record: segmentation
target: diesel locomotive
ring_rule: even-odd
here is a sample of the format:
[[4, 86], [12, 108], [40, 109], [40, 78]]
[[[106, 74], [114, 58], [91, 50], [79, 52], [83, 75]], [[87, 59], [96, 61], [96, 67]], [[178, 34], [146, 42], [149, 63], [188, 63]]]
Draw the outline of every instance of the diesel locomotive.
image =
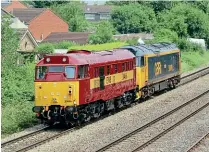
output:
[[129, 105], [133, 102], [139, 101], [142, 98], [147, 98], [157, 91], [163, 90], [169, 88], [174, 88], [180, 81], [181, 62], [180, 51], [175, 44], [169, 43], [160, 43], [156, 44], [151, 44], [135, 46], [126, 46], [108, 51], [93, 52], [85, 50], [72, 50], [65, 54], [55, 54], [47, 55], [37, 63], [35, 75], [35, 105], [33, 109], [39, 119], [49, 124], [54, 124], [55, 122], [64, 123], [68, 125], [76, 125], [77, 123], [90, 121], [93, 118], [98, 118], [105, 112], [106, 112]]

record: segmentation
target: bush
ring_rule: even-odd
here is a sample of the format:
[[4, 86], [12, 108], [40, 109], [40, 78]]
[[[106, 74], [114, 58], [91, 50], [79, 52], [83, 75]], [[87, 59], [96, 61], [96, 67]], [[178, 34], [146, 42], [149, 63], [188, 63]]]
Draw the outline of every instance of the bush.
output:
[[132, 38], [134, 39], [129, 39], [125, 42], [128, 43], [130, 45], [137, 45], [137, 42], [138, 38]]
[[37, 118], [36, 120], [33, 111], [32, 113], [32, 108], [34, 104], [32, 101], [23, 101], [21, 102], [16, 102], [16, 104], [7, 104], [6, 106], [2, 107], [2, 121], [1, 125], [2, 131], [3, 136], [19, 131], [20, 131], [24, 128], [32, 126], [35, 123], [37, 123]]
[[75, 45], [73, 42], [69, 41], [61, 41], [63, 42], [55, 43], [53, 45], [55, 49], [68, 49], [70, 46]]
[[190, 51], [191, 53], [191, 51], [196, 52], [198, 52], [202, 54], [204, 52], [205, 52], [200, 45], [195, 44], [190, 42], [186, 39], [178, 39], [176, 42], [177, 46], [183, 51], [188, 52]]
[[36, 52], [42, 54], [47, 54], [55, 52], [54, 51], [54, 45], [51, 43], [44, 43], [40, 44], [36, 49]]
[[88, 40], [90, 44], [101, 44], [113, 41], [112, 35], [113, 36], [114, 29], [110, 22], [106, 21], [101, 21], [103, 22], [100, 22], [96, 29], [96, 32], [94, 34], [90, 34]]

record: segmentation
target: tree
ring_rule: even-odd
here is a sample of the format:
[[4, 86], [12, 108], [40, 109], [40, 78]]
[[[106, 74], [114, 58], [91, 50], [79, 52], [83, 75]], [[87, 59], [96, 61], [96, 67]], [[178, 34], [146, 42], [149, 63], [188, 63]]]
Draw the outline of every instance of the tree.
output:
[[17, 35], [9, 25], [10, 25], [10, 17], [6, 16], [3, 16], [1, 24], [1, 33], [2, 37], [1, 42], [2, 63], [3, 73], [5, 68], [6, 70], [7, 68], [12, 66], [15, 65], [18, 57], [18, 55], [16, 51], [18, 47], [18, 44], [19, 40]]
[[89, 43], [94, 44], [99, 44], [106, 43], [112, 41], [112, 37], [115, 30], [114, 29], [111, 23], [107, 21], [102, 21], [102, 23], [101, 21], [97, 27], [96, 26], [96, 31], [95, 33], [90, 35], [89, 38]]
[[158, 29], [154, 32], [154, 37], [155, 41], [160, 42], [173, 42], [173, 43], [177, 41], [178, 40], [178, 36], [177, 33], [168, 29], [160, 29], [162, 28]]
[[84, 17], [84, 14], [82, 9], [81, 8], [81, 4], [76, 2], [71, 2], [71, 3], [55, 5], [51, 6], [51, 9], [56, 13], [62, 17], [68, 24], [69, 26], [69, 30], [74, 32], [85, 31], [86, 27], [87, 29], [87, 24], [88, 24]]
[[199, 38], [206, 39], [206, 40], [209, 45], [209, 16], [199, 9], [189, 4], [180, 4], [173, 7], [169, 12], [168, 10], [163, 12], [159, 14], [158, 18], [159, 26], [162, 28], [166, 28], [171, 30], [177, 32], [178, 36], [181, 37], [185, 37], [189, 36], [195, 38]]
[[63, 4], [70, 3], [68, 1], [64, 1], [56, 0], [58, 1], [48, 0], [41, 0], [37, 1], [23, 1], [23, 3], [25, 3], [27, 5], [31, 5], [36, 8], [44, 8], [49, 7], [53, 5], [59, 4]]
[[[9, 26], [10, 24], [10, 19], [8, 18], [3, 17], [2, 20], [1, 24], [2, 44], [1, 52], [2, 58], [2, 74], [1, 72], [2, 80], [2, 104], [3, 106], [10, 103], [15, 102], [28, 100], [33, 94], [33, 89], [34, 69], [33, 70], [26, 65], [22, 66], [18, 66], [17, 64], [17, 60], [19, 56], [22, 56], [16, 52], [19, 45], [19, 40], [17, 35], [15, 31]], [[34, 64], [32, 64], [33, 68], [34, 68]]]
[[153, 32], [156, 25], [156, 20], [154, 11], [150, 7], [139, 5], [141, 4], [129, 4], [131, 5], [126, 5], [115, 7], [115, 8], [111, 14], [112, 22], [114, 27], [121, 33], [130, 33], [149, 32]]

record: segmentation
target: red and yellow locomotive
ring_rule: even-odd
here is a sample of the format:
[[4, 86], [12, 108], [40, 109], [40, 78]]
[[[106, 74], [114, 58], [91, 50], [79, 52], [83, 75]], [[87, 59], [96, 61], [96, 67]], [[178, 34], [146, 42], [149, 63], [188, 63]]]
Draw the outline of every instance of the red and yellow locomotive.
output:
[[39, 119], [45, 120], [49, 123], [60, 122], [62, 121], [68, 124], [74, 124], [81, 121], [88, 121], [92, 118], [96, 118], [106, 111], [112, 110], [129, 104], [136, 99], [136, 81], [135, 56], [130, 51], [123, 49], [119, 49], [111, 51], [92, 52], [83, 50], [77, 51], [71, 51], [66, 54], [46, 55], [36, 66], [35, 87], [35, 106], [33, 109]]
[[97, 118], [105, 112], [128, 105], [140, 98], [147, 98], [157, 91], [160, 91], [169, 88], [174, 88], [180, 81], [181, 62], [180, 51], [175, 44], [169, 43], [160, 43], [158, 44], [153, 44], [134, 46], [125, 46], [121, 48], [110, 51], [92, 52], [84, 50], [70, 51], [66, 54], [57, 54], [45, 56], [36, 66], [35, 89], [35, 106], [33, 110], [41, 120], [45, 120], [47, 123], [52, 124], [55, 122], [62, 122], [73, 125], [78, 122], [84, 122], [88, 121], [92, 118]]

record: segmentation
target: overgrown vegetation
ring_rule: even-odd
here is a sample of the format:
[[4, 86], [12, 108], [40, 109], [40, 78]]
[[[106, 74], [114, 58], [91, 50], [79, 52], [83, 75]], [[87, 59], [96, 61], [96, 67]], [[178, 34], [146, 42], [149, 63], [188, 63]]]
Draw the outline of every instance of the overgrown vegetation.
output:
[[113, 41], [113, 34], [115, 31], [111, 23], [107, 21], [103, 21], [101, 22], [100, 22], [96, 28], [96, 32], [95, 33], [90, 35], [89, 38], [89, 40], [88, 40], [90, 44], [100, 44], [107, 43]]
[[[182, 62], [182, 68], [183, 72], [190, 70], [201, 65], [209, 62], [209, 52], [203, 50], [200, 46], [189, 43], [186, 39], [189, 37], [205, 39], [209, 46], [209, 2], [204, 1], [200, 2], [178, 2], [170, 1], [166, 2], [156, 1], [151, 2], [133, 1], [121, 1], [107, 2], [115, 5], [115, 6], [111, 14], [112, 18], [110, 21], [106, 21], [99, 23], [90, 23], [86, 21], [83, 15], [83, 11], [81, 5], [76, 2], [35, 1], [31, 2], [23, 2], [38, 7], [49, 7], [69, 24], [69, 31], [87, 31], [96, 32], [89, 37], [89, 42], [96, 45], [87, 44], [87, 45], [80, 46], [71, 42], [64, 41], [59, 43], [45, 43], [38, 46], [35, 51], [41, 54], [52, 53], [54, 49], [83, 49], [95, 51], [104, 50], [108, 50], [126, 45], [134, 45], [137, 43], [137, 39], [129, 40], [125, 42], [114, 42], [111, 35], [118, 33], [125, 33], [150, 32], [154, 34], [155, 39], [154, 39], [145, 43], [168, 42], [176, 43], [181, 50]], [[32, 111], [34, 92], [34, 72], [35, 64], [33, 60], [28, 60], [24, 65], [20, 66], [16, 64], [17, 59], [24, 56], [16, 52], [19, 42], [18, 37], [15, 33], [9, 26], [9, 22], [2, 18], [1, 26], [2, 38], [2, 123], [2, 132], [4, 135], [19, 131], [20, 130], [33, 124], [36, 120]]]
[[5, 20], [1, 23], [2, 45], [2, 72], [1, 76], [2, 84], [1, 82], [2, 92], [1, 96], [2, 106], [2, 121], [1, 125], [2, 129], [2, 133], [5, 134], [12, 133], [17, 131], [25, 126], [31, 125], [34, 120], [32, 116], [31, 106], [33, 103], [32, 98], [34, 94], [33, 84], [34, 76], [34, 63], [28, 63], [22, 66], [17, 66], [17, 60], [21, 55], [17, 53], [18, 44], [19, 42], [18, 38], [16, 34], [9, 26], [9, 21], [6, 21], [4, 17], [3, 20]]

